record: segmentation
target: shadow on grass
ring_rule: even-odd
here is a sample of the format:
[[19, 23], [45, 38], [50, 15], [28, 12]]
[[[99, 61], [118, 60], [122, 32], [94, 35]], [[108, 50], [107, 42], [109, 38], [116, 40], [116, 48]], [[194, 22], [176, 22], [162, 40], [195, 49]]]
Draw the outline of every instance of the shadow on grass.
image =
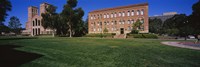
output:
[[31, 53], [20, 51], [14, 49], [12, 48], [17, 48], [22, 46], [10, 45], [0, 45], [0, 67], [17, 67], [23, 64], [34, 60], [38, 58], [43, 56], [44, 55], [34, 54], [36, 53]]
[[5, 37], [0, 37], [0, 40], [13, 40], [26, 39], [37, 39], [39, 37], [13, 37], [15, 36], [11, 37], [7, 37], [3, 36]]

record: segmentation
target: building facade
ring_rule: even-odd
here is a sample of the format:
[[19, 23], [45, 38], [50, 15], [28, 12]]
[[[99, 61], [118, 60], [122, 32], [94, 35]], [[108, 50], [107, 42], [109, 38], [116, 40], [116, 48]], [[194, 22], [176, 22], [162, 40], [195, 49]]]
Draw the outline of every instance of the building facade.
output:
[[92, 33], [103, 33], [103, 30], [106, 29], [108, 30], [108, 33], [125, 34], [130, 33], [133, 28], [132, 27], [134, 23], [138, 20], [141, 20], [139, 21], [143, 24], [140, 27], [140, 29], [138, 29], [140, 33], [147, 33], [149, 32], [148, 23], [148, 3], [143, 3], [141, 4], [136, 4], [132, 5], [124, 6], [117, 7], [104, 9], [92, 11], [93, 12], [89, 12], [88, 19], [88, 30], [89, 34]]
[[40, 3], [40, 12], [39, 9], [37, 7], [33, 6], [28, 7], [28, 21], [26, 23], [26, 30], [24, 30], [23, 29], [22, 34], [27, 34], [33, 36], [43, 34], [51, 34], [52, 32], [52, 30], [48, 29], [44, 29], [42, 25], [42, 21], [41, 23], [42, 18], [41, 14], [46, 12], [46, 8], [51, 4], [46, 3], [42, 3], [41, 5]]

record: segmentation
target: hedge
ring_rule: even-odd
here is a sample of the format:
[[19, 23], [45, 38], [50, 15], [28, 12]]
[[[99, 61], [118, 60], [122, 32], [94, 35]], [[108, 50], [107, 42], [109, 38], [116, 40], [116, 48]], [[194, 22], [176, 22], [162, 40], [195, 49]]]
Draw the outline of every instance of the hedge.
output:
[[103, 34], [99, 33], [94, 33], [96, 34], [92, 33], [94, 34], [88, 34], [83, 37], [114, 37], [115, 35], [115, 33], [101, 33]]
[[130, 38], [150, 38], [157, 39], [159, 37], [157, 35], [153, 34], [127, 34], [127, 37]]

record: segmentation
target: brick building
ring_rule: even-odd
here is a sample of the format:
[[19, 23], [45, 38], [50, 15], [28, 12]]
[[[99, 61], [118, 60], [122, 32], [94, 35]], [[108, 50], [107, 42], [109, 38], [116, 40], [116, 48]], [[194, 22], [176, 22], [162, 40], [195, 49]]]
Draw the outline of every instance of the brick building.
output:
[[26, 30], [24, 30], [23, 29], [22, 34], [27, 34], [33, 36], [43, 34], [51, 34], [52, 32], [53, 31], [49, 29], [45, 29], [43, 28], [41, 20], [42, 18], [41, 14], [46, 12], [45, 8], [46, 9], [50, 4], [46, 3], [42, 3], [41, 5], [40, 3], [40, 15], [39, 13], [39, 9], [37, 7], [33, 6], [28, 7], [28, 21], [26, 23]]
[[142, 24], [140, 28], [141, 29], [138, 29], [140, 33], [148, 33], [149, 29], [148, 28], [148, 3], [143, 3], [141, 4], [137, 4], [125, 6], [123, 6], [111, 8], [96, 10], [95, 10], [91, 12], [89, 12], [88, 19], [88, 29], [89, 33], [103, 33], [103, 31], [106, 27], [108, 31], [108, 33], [124, 34], [129, 33], [130, 33], [132, 29], [132, 25], [139, 19]]

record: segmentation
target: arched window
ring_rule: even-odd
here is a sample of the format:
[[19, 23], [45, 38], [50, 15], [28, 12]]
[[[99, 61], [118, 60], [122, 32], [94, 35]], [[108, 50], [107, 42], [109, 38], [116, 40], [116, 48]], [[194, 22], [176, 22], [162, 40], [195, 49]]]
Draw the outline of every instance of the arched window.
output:
[[109, 18], [109, 14], [107, 14], [107, 18]]
[[141, 10], [141, 15], [144, 15], [144, 9]]
[[131, 22], [132, 25], [134, 23], [134, 19], [132, 19]]
[[91, 19], [93, 19], [93, 15], [91, 15]]
[[141, 14], [140, 13], [140, 10], [137, 10], [137, 15]]
[[130, 20], [129, 21], [128, 19], [127, 24], [130, 24]]
[[125, 12], [123, 12], [122, 14], [123, 18], [125, 16]]
[[131, 16], [134, 16], [134, 10], [131, 11]]
[[38, 26], [42, 25], [41, 24], [39, 19], [38, 22]]
[[32, 25], [35, 26], [35, 23], [34, 20]]
[[117, 21], [115, 21], [114, 24], [117, 25]]
[[127, 16], [130, 16], [130, 11], [128, 11], [127, 14]]
[[119, 12], [119, 16], [121, 16], [121, 12]]
[[117, 17], [117, 14], [116, 11], [114, 17]]
[[36, 23], [35, 21], [35, 26], [37, 26], [37, 22], [38, 24], [37, 19], [35, 19]]
[[111, 18], [113, 18], [113, 13], [111, 13]]

